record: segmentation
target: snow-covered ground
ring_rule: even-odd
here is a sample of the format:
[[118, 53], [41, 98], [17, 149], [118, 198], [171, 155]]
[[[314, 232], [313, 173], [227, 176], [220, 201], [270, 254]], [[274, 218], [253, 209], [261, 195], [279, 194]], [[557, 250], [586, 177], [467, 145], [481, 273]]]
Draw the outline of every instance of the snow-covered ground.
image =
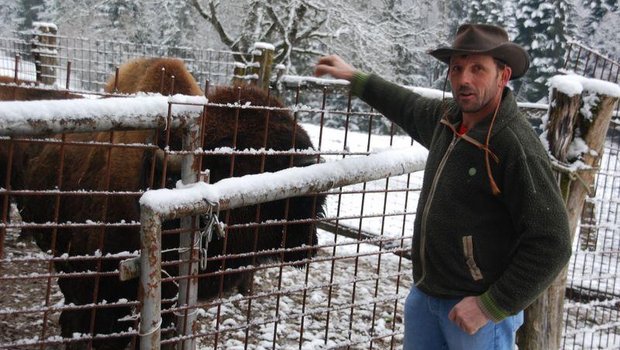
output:
[[[388, 252], [383, 252], [375, 245], [361, 244], [354, 240], [320, 230], [319, 243], [323, 247], [307, 270], [285, 267], [281, 272], [278, 266], [259, 271], [254, 281], [256, 297], [249, 306], [248, 299], [238, 294], [221, 307], [219, 329], [223, 334], [217, 338], [217, 349], [243, 349], [247, 340], [250, 349], [271, 349], [274, 343], [276, 349], [302, 348], [307, 349], [340, 349], [350, 345], [354, 349], [367, 349], [374, 338], [373, 346], [378, 349], [389, 349], [392, 341], [397, 349], [402, 341], [402, 303], [407, 294], [412, 282], [410, 261]], [[338, 224], [384, 236], [404, 239], [390, 242], [410, 248], [414, 214], [419, 192], [385, 192], [386, 188], [395, 189], [420, 188], [422, 172], [408, 176], [400, 176], [342, 188], [347, 194], [338, 195], [336, 189], [327, 199], [327, 218], [355, 217], [351, 219], [340, 220]], [[389, 147], [390, 143], [395, 147], [405, 147], [411, 145], [411, 138], [402, 136], [391, 137], [373, 135], [368, 143], [368, 133], [348, 132], [347, 145], [343, 144], [344, 130], [323, 128], [321, 151], [341, 151], [346, 148], [350, 152], [378, 151]], [[215, 349], [213, 331], [218, 328], [217, 307], [204, 307], [199, 314], [202, 335], [199, 339], [200, 349]], [[316, 125], [304, 124], [316, 145], [320, 129]], [[280, 291], [287, 292], [278, 299], [270, 294], [276, 292], [279, 273], [282, 273]], [[337, 160], [343, 156], [325, 156], [327, 161]], [[418, 145], [416, 150], [425, 156], [426, 150]], [[383, 212], [394, 215], [380, 216]]]

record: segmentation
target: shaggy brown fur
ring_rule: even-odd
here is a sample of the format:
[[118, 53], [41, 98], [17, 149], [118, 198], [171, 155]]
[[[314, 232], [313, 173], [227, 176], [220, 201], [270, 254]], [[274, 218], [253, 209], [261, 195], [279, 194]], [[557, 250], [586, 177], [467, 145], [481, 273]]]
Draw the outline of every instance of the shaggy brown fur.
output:
[[[64, 169], [58, 169], [60, 162], [60, 145], [47, 145], [26, 165], [24, 188], [36, 190], [53, 190], [59, 182], [58, 174], [62, 174], [62, 191], [80, 190], [93, 191], [137, 191], [156, 187], [146, 179], [153, 157], [152, 152], [138, 149], [73, 146], [64, 145]], [[236, 149], [259, 148], [282, 150], [313, 148], [308, 135], [286, 111], [257, 111], [243, 108], [238, 111], [238, 130], [234, 130], [237, 109], [208, 107], [203, 149], [207, 150], [232, 146], [236, 137]], [[97, 222], [139, 221], [138, 197], [95, 195], [51, 195], [29, 196], [22, 201], [23, 220], [30, 222], [83, 222], [90, 220]], [[53, 229], [39, 229], [32, 233], [42, 250], [52, 250], [54, 255], [91, 255], [98, 250], [105, 254], [139, 250], [139, 231], [134, 227], [72, 227]], [[314, 246], [317, 242], [315, 225], [305, 223], [286, 226], [276, 225], [254, 228], [230, 229], [224, 252], [224, 240], [216, 238], [209, 244], [208, 257], [253, 251], [255, 243], [258, 250], [272, 251], [281, 247]], [[168, 73], [175, 74], [174, 93], [197, 95], [203, 93], [179, 59], [135, 59], [121, 66], [117, 86], [119, 92], [132, 93], [140, 91], [158, 92], [161, 85], [161, 67], [167, 67], [163, 93], [170, 94]], [[103, 277], [58, 278], [66, 303], [82, 305], [104, 300], [110, 303], [122, 298], [137, 300], [137, 280], [120, 282], [117, 276]], [[258, 221], [309, 218], [321, 215], [324, 196], [291, 198], [287, 216], [285, 208], [287, 201], [278, 201], [262, 204]], [[199, 297], [205, 300], [217, 296], [222, 282], [225, 294], [236, 287], [244, 290], [253, 273], [228, 273], [222, 276], [212, 276], [222, 268], [219, 261], [210, 262], [199, 283]], [[232, 88], [220, 88], [208, 97], [211, 102], [225, 104], [239, 102], [259, 106], [284, 107], [281, 102], [256, 88], [246, 87], [239, 90]], [[151, 131], [111, 132], [65, 135], [67, 141], [92, 141], [122, 143], [144, 143], [155, 136]], [[106, 334], [124, 331], [133, 324], [117, 321], [132, 311], [127, 307], [97, 309], [95, 316], [94, 333]], [[88, 310], [62, 311], [60, 320], [62, 335], [71, 338], [74, 332], [89, 333], [92, 311]], [[119, 260], [113, 259], [100, 262], [94, 259], [58, 262], [55, 269], [67, 273], [89, 271], [112, 271], [117, 269]], [[264, 170], [272, 172], [292, 166], [303, 166], [317, 161], [315, 156], [266, 155], [264, 159]], [[259, 263], [265, 259], [302, 260], [314, 254], [312, 248], [283, 254], [264, 254], [254, 262], [252, 258], [227, 259], [224, 266], [228, 269]], [[211, 182], [231, 176], [231, 157], [210, 155], [203, 158], [203, 167], [211, 169]], [[261, 172], [263, 160], [259, 155], [237, 155], [232, 176]], [[256, 207], [233, 209], [229, 215], [221, 212], [220, 219], [231, 225], [256, 221]], [[96, 349], [122, 349], [128, 344], [129, 338], [112, 338], [102, 342], [93, 342]], [[164, 235], [164, 249], [178, 246], [178, 235]], [[163, 285], [162, 298], [173, 298], [177, 287], [168, 283]], [[173, 132], [171, 149], [180, 149], [180, 132]], [[169, 184], [174, 184], [181, 176], [169, 169]], [[165, 222], [167, 228], [178, 227], [178, 222]], [[177, 260], [177, 254], [169, 254], [164, 260]], [[171, 314], [167, 312], [163, 325], [169, 325]], [[111, 78], [106, 88], [110, 93], [114, 83]], [[54, 210], [57, 200], [60, 206], [57, 219]], [[92, 295], [97, 285], [99, 289], [96, 301]], [[168, 269], [171, 275], [177, 274], [174, 269]]]
[[[119, 67], [118, 77], [112, 76], [108, 81], [105, 87], [106, 92], [132, 93], [141, 92], [145, 92], [160, 93], [164, 95], [180, 94], [189, 95], [201, 95], [202, 91], [193, 77], [186, 68], [182, 60], [171, 58], [136, 58], [125, 63]], [[171, 90], [174, 85], [174, 91]]]
[[[11, 150], [9, 141], [0, 139], [0, 186], [6, 187], [5, 170], [10, 158], [12, 164], [11, 185], [13, 189], [55, 190], [60, 182], [60, 188], [63, 192], [75, 190], [128, 191], [146, 190], [147, 186], [144, 174], [149, 153], [141, 149], [126, 149], [112, 148], [109, 155], [105, 147], [64, 145], [64, 168], [59, 170], [61, 145], [14, 142]], [[129, 222], [139, 220], [138, 196], [100, 196], [84, 193], [84, 195], [40, 195], [15, 197], [24, 222], [44, 223], [49, 222], [72, 222], [83, 223], [87, 220], [98, 222]], [[91, 255], [99, 249], [103, 254], [139, 250], [139, 236], [135, 227], [83, 228], [73, 226], [56, 229], [42, 229], [24, 228], [21, 234], [25, 237], [33, 237], [42, 250], [53, 252], [54, 256], [69, 255]], [[66, 304], [84, 305], [103, 300], [112, 302], [122, 298], [137, 300], [138, 281], [120, 282], [117, 276], [104, 276], [98, 279], [90, 277], [73, 278], [60, 276], [58, 282]], [[154, 131], [124, 131], [112, 133], [107, 132], [67, 134], [63, 137], [66, 142], [91, 142], [144, 143], [154, 135]], [[33, 89], [34, 82], [21, 86], [0, 86], [0, 100], [40, 100], [78, 98], [82, 96], [53, 90]], [[120, 322], [116, 320], [132, 313], [129, 306], [98, 310], [95, 316], [95, 333], [110, 333], [122, 331], [135, 325], [131, 322]], [[72, 339], [74, 332], [89, 333], [92, 314], [90, 310], [63, 310], [60, 316], [61, 336]], [[119, 259], [104, 260], [99, 268], [96, 259], [77, 261], [57, 261], [54, 266], [59, 273], [77, 273], [85, 271], [113, 271], [118, 269]], [[93, 347], [101, 349], [121, 349], [128, 343], [127, 339], [112, 339], [104, 342], [95, 342]], [[67, 349], [86, 349], [86, 343], [72, 343], [67, 345]], [[168, 299], [176, 293], [175, 289], [167, 288], [163, 292]], [[106, 176], [108, 165], [111, 170], [109, 181]], [[98, 298], [94, 298], [95, 284], [98, 290]], [[54, 210], [59, 207], [57, 217]]]
[[[0, 187], [23, 188], [23, 175], [22, 171], [27, 165], [29, 157], [41, 151], [42, 145], [20, 142], [11, 142], [5, 139], [0, 139]], [[42, 100], [73, 99], [82, 98], [82, 96], [64, 91], [36, 88], [36, 82], [32, 81], [19, 80], [15, 81], [12, 77], [0, 76], [0, 101], [25, 101]], [[9, 184], [6, 178], [9, 162], [13, 171], [12, 170]]]
[[[69, 145], [64, 146], [63, 169], [59, 169], [60, 159], [60, 145], [47, 145], [40, 154], [31, 159], [25, 173], [24, 188], [35, 190], [52, 190], [61, 182], [61, 191], [104, 191], [117, 192], [145, 190], [145, 160], [151, 152], [140, 149], [113, 148]], [[116, 195], [96, 195], [85, 193], [82, 195], [41, 195], [24, 197], [22, 201], [22, 217], [25, 222], [67, 222], [84, 223], [87, 219], [97, 223], [113, 223], [139, 221], [138, 196]], [[140, 245], [138, 229], [134, 227], [82, 227], [69, 225], [58, 229], [38, 229], [31, 233], [43, 251], [52, 251], [55, 257], [65, 254], [71, 256], [93, 255], [96, 250], [105, 254], [139, 250]], [[114, 302], [122, 298], [137, 301], [138, 281], [121, 282], [116, 275], [98, 277], [59, 277], [58, 283], [67, 304], [83, 305], [101, 301]], [[153, 133], [148, 131], [124, 131], [111, 133], [105, 132], [81, 134], [66, 134], [66, 142], [77, 142], [144, 143]], [[103, 334], [123, 331], [134, 325], [130, 322], [119, 322], [119, 318], [129, 315], [132, 311], [128, 306], [96, 310], [94, 328], [96, 333]], [[88, 271], [113, 271], [118, 269], [119, 259], [100, 260], [95, 257], [91, 259], [75, 261], [59, 261], [54, 265], [57, 271], [67, 273], [78, 273]], [[74, 332], [89, 333], [92, 311], [86, 310], [65, 310], [60, 315], [61, 335], [72, 339]], [[123, 349], [129, 339], [111, 339], [101, 342], [95, 341], [93, 346], [98, 349]], [[163, 290], [163, 295], [169, 299], [176, 292], [168, 287]], [[75, 343], [67, 348], [76, 349], [86, 348], [86, 344]], [[62, 173], [62, 182], [58, 177]]]

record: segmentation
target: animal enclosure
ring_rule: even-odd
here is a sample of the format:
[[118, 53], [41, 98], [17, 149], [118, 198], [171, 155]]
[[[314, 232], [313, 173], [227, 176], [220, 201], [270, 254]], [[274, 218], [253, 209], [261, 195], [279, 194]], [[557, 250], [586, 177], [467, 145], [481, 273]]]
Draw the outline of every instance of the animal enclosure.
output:
[[[173, 189], [171, 196], [187, 188], [180, 180], [215, 182], [226, 177], [275, 171], [295, 166], [312, 172], [313, 166], [368, 156], [386, 149], [410, 147], [413, 142], [382, 116], [350, 96], [348, 87], [331, 81], [286, 77], [258, 101], [250, 101], [242, 90], [228, 90], [227, 99], [151, 96], [111, 97], [103, 90], [120, 65], [133, 57], [179, 57], [207, 96], [233, 81], [234, 53], [209, 50], [166, 48], [58, 37], [55, 48], [39, 51], [53, 53], [57, 60], [38, 73], [32, 58], [30, 38], [0, 39], [1, 73], [10, 79], [0, 85], [11, 96], [17, 96], [14, 78], [30, 80], [45, 76], [53, 84], [26, 87], [27, 92], [55, 100], [43, 102], [3, 102], [0, 111], [22, 111], [13, 127], [0, 129], [0, 191], [0, 349], [137, 348], [141, 338], [161, 331], [162, 346], [210, 348], [398, 349], [402, 340], [402, 304], [412, 283], [409, 251], [421, 176], [419, 172], [334, 188], [317, 193], [228, 211], [215, 205], [210, 212], [162, 222], [161, 320], [141, 328], [141, 292], [138, 281], [140, 238], [139, 198], [149, 189]], [[565, 349], [608, 348], [618, 345], [618, 295], [616, 291], [618, 243], [618, 149], [620, 130], [616, 119], [612, 124], [591, 203], [592, 214], [583, 218], [570, 265], [563, 345]], [[568, 61], [596, 78], [618, 78], [617, 64], [576, 53], [587, 50], [574, 48]], [[283, 180], [277, 176], [272, 182], [250, 178], [231, 184], [233, 191], [245, 187], [251, 193], [275, 191], [272, 184]], [[524, 106], [534, 121], [546, 112], [544, 107]], [[289, 127], [263, 128], [279, 116]], [[223, 128], [229, 132], [217, 143], [206, 144]], [[273, 138], [272, 130], [279, 130], [280, 146], [265, 143]], [[200, 175], [194, 170], [210, 168], [211, 172]], [[217, 125], [204, 124], [202, 120], [219, 121]], [[172, 81], [166, 80], [163, 86], [172, 89]], [[414, 146], [410, 153], [425, 152]], [[186, 287], [197, 282], [197, 290]], [[359, 170], [370, 164], [356, 164]], [[253, 143], [246, 141], [251, 131]]]
[[[180, 175], [171, 175], [178, 164], [177, 158], [199, 156], [209, 170], [210, 183], [231, 175], [278, 170], [277, 167], [306, 166], [315, 163], [329, 164], [343, 158], [358, 157], [392, 146], [411, 146], [409, 137], [371, 133], [381, 116], [371, 111], [352, 111], [350, 97], [328, 86], [310, 93], [297, 88], [273, 91], [261, 101], [248, 100], [245, 89], [229, 89], [226, 99], [215, 99], [219, 87], [209, 86], [209, 103], [202, 97], [170, 99], [156, 96], [89, 98], [62, 101], [65, 90], [51, 90], [46, 86], [23, 88], [12, 81], [3, 84], [7, 96], [27, 96], [29, 91], [47, 93], [54, 102], [3, 102], [3, 112], [22, 111], [14, 123], [3, 124], [2, 231], [2, 304], [0, 308], [1, 348], [136, 348], [140, 337], [138, 280], [119, 281], [120, 263], [138, 257], [139, 235], [138, 199], [147, 189], [175, 187]], [[186, 223], [164, 222], [162, 292], [162, 345], [192, 340], [202, 348], [227, 348], [245, 343], [249, 346], [295, 347], [366, 347], [372, 342], [377, 348], [398, 347], [402, 333], [400, 305], [412, 281], [406, 257], [420, 177], [405, 176], [333, 189], [307, 197], [295, 197], [277, 202], [195, 217]], [[180, 304], [176, 292], [188, 278], [178, 272], [185, 265], [201, 265], [197, 300], [190, 306]], [[337, 129], [297, 122], [304, 119], [321, 119], [331, 113], [346, 122], [364, 117], [369, 130]], [[199, 249], [184, 251], [176, 249], [182, 236], [200, 236], [212, 218], [225, 223], [224, 233], [204, 237]], [[177, 321], [195, 316], [189, 334]], [[200, 138], [178, 135], [178, 129], [192, 136], [190, 125], [199, 129]], [[186, 149], [188, 138], [200, 144], [198, 149]], [[202, 114], [218, 124], [204, 125], [199, 121]], [[275, 95], [281, 100], [298, 102], [288, 106], [276, 104]], [[302, 104], [300, 100], [311, 93], [320, 96]], [[79, 87], [69, 91], [79, 97], [87, 94]], [[256, 191], [270, 184], [255, 184], [250, 190]], [[339, 104], [339, 108], [328, 108], [327, 103]], [[274, 236], [274, 245], [264, 246]]]

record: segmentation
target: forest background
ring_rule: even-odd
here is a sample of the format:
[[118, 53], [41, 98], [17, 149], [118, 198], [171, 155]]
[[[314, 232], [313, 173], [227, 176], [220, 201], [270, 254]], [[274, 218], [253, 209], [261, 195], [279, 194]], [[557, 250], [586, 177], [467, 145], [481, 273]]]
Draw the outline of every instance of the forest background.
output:
[[6, 38], [16, 31], [30, 30], [34, 21], [51, 22], [58, 25], [58, 35], [139, 43], [248, 52], [255, 42], [268, 42], [276, 47], [275, 63], [286, 65], [288, 74], [309, 75], [318, 56], [333, 53], [341, 55], [359, 69], [376, 73], [390, 80], [407, 85], [443, 88], [446, 67], [425, 54], [428, 50], [449, 43], [459, 25], [466, 22], [498, 24], [506, 28], [511, 38], [526, 48], [533, 60], [528, 75], [512, 84], [519, 101], [545, 102], [548, 92], [546, 82], [562, 65], [568, 42], [572, 40], [582, 43], [617, 61], [620, 56], [620, 11], [617, 0], [484, 0], [466, 1], [424, 0], [198, 0], [161, 0], [155, 1], [133, 0], [0, 0], [0, 34]]

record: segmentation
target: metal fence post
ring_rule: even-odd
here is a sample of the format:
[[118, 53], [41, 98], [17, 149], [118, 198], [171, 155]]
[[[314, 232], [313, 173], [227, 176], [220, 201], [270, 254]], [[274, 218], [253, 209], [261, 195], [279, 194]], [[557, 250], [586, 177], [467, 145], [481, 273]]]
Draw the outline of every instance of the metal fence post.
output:
[[147, 206], [141, 204], [141, 212], [140, 216], [141, 228], [141, 248], [140, 263], [141, 267], [140, 282], [140, 294], [143, 299], [141, 309], [139, 333], [140, 335], [140, 346], [141, 350], [156, 350], [160, 349], [162, 317], [161, 316], [161, 225], [162, 221], [160, 216]]
[[[192, 336], [193, 325], [196, 319], [197, 310], [192, 308], [197, 303], [198, 281], [196, 277], [199, 272], [199, 267], [197, 262], [199, 258], [199, 235], [194, 232], [194, 225], [191, 217], [183, 217], [181, 220], [182, 233], [180, 235], [180, 257], [179, 276], [182, 277], [179, 281], [178, 307], [187, 309], [176, 313], [176, 322], [177, 334], [182, 337], [186, 336], [188, 337], [179, 341], [177, 348], [186, 350], [195, 349], [195, 340]], [[183, 185], [187, 185], [197, 182], [200, 174], [200, 163], [197, 156], [192, 153], [189, 153], [183, 157], [181, 173]], [[183, 149], [186, 151], [193, 151], [197, 149], [201, 146], [200, 123], [192, 120], [184, 130], [183, 139]]]

